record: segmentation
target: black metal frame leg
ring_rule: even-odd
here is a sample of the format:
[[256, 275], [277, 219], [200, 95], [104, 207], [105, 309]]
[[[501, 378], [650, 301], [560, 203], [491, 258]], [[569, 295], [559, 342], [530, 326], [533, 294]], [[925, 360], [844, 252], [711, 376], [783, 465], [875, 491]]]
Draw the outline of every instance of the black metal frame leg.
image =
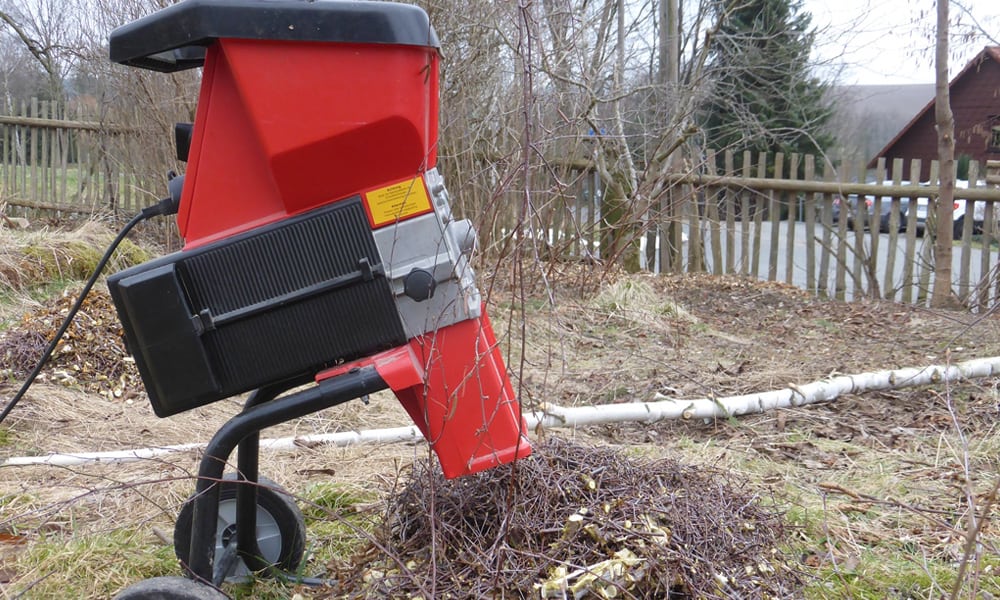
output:
[[[268, 564], [260, 558], [262, 555], [258, 546], [256, 533], [257, 519], [257, 484], [259, 480], [259, 430], [249, 434], [238, 443], [237, 454], [237, 467], [239, 479], [249, 483], [237, 487], [236, 496], [236, 548], [238, 556], [243, 559], [248, 568], [255, 571], [267, 568]], [[254, 407], [272, 401], [288, 389], [285, 387], [268, 387], [257, 390], [250, 395], [244, 408], [244, 412]], [[217, 568], [213, 578], [218, 586], [225, 577], [225, 572], [219, 573]]]
[[[244, 411], [227, 422], [210, 441], [200, 462], [193, 508], [189, 563], [186, 567], [190, 575], [205, 582], [212, 582], [219, 500], [219, 486], [226, 463], [238, 444], [240, 448], [238, 465], [243, 477], [255, 483], [258, 477], [259, 433], [262, 429], [313, 413], [389, 387], [372, 365], [354, 369], [340, 376], [326, 380], [313, 387], [282, 397], [274, 397], [282, 391], [275, 388], [265, 388], [251, 396]], [[237, 550], [250, 567], [259, 566], [256, 542], [256, 485], [239, 486], [248, 490], [237, 494]]]

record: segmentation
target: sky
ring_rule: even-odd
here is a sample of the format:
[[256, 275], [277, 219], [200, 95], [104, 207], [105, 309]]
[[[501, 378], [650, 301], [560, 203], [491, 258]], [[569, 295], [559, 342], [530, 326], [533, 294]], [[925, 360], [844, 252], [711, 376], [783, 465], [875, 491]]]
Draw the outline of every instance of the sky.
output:
[[[934, 0], [803, 0], [803, 9], [813, 14], [813, 24], [820, 32], [814, 57], [827, 65], [828, 73], [839, 72], [839, 83], [865, 85], [883, 84], [934, 83], [933, 49], [936, 4]], [[952, 0], [951, 16], [966, 26], [954, 32], [973, 30], [973, 18], [996, 39], [1000, 39], [1000, 2], [996, 0], [960, 0], [968, 12], [964, 11]], [[949, 62], [952, 77], [986, 45], [993, 44], [986, 36], [972, 36], [964, 43], [954, 42]]]

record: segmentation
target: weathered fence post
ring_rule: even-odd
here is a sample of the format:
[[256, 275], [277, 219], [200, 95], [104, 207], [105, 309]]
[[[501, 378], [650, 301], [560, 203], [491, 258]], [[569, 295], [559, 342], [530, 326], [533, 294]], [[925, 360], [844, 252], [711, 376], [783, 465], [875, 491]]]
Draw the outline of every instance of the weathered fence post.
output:
[[[763, 197], [763, 193], [759, 190], [755, 190], [754, 215], [754, 236], [751, 263], [751, 276], [756, 279], [759, 278], [762, 237], [762, 225], [763, 215], [768, 207], [767, 204], [767, 198]], [[767, 152], [761, 152], [758, 157], [757, 177], [761, 179], [767, 179]]]
[[[830, 297], [830, 279], [829, 272], [832, 250], [833, 228], [833, 195], [829, 193], [823, 193], [821, 197], [821, 211], [820, 215], [822, 229], [821, 252], [817, 286], [817, 293]], [[833, 182], [835, 169], [829, 159], [824, 158], [825, 167], [823, 177], [824, 182]]]
[[[961, 243], [959, 273], [958, 298], [964, 304], [969, 305], [971, 258], [972, 240], [976, 202], [966, 201], [966, 215], [973, 218], [964, 218], [961, 232], [953, 241]], [[968, 171], [968, 186], [972, 188], [976, 187], [979, 173], [978, 161], [970, 161]], [[987, 251], [983, 252], [984, 256], [988, 255], [988, 246]], [[985, 269], [981, 275], [986, 276]], [[980, 286], [984, 283], [980, 281]]]
[[[798, 198], [796, 192], [791, 191], [785, 193], [785, 198], [787, 199], [788, 209], [786, 244], [786, 260], [785, 283], [792, 285], [794, 282], [794, 259], [796, 223], [798, 219]], [[800, 155], [797, 153], [792, 153], [790, 160], [789, 179], [793, 181], [798, 179], [798, 172], [800, 161]]]
[[[816, 218], [815, 209], [815, 193], [806, 193], [804, 200], [805, 225], [806, 275], [806, 289], [812, 293], [816, 292], [815, 237]], [[804, 178], [808, 181], [815, 181], [815, 157], [811, 155], [805, 155]]]
[[[735, 194], [733, 186], [727, 186], [722, 188], [725, 200], [726, 244], [725, 252], [726, 256], [726, 263], [725, 272], [731, 274], [737, 272], [735, 256], [736, 243], [735, 222]], [[731, 178], [735, 175], [734, 158], [732, 150], [726, 150], [724, 156], [724, 161], [725, 175]]]
[[[769, 192], [769, 209], [771, 228], [768, 268], [768, 281], [777, 281], [777, 268], [779, 260], [779, 238], [781, 214], [781, 204], [780, 199], [782, 193], [772, 189]], [[774, 173], [774, 179], [780, 179], [783, 177], [784, 169], [784, 155], [781, 151], [775, 154]]]

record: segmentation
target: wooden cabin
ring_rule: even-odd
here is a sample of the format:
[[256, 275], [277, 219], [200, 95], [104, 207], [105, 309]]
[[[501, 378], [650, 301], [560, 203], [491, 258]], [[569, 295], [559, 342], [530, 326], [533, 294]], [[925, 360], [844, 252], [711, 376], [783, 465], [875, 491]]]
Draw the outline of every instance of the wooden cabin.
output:
[[[985, 166], [986, 161], [1000, 159], [1000, 46], [987, 47], [969, 62], [949, 84], [951, 106], [955, 121], [955, 157], [957, 161], [964, 156]], [[938, 159], [937, 134], [935, 124], [935, 101], [933, 98], [869, 163], [869, 168], [874, 168], [878, 157], [885, 157], [887, 165], [891, 165], [894, 158], [902, 158], [908, 160], [918, 158], [922, 160], [920, 181], [928, 181], [930, 162]]]

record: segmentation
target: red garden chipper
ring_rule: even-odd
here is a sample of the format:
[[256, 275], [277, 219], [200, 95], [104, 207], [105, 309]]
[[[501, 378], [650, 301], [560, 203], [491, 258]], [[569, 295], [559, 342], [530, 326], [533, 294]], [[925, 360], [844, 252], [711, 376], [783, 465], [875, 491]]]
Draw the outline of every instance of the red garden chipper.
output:
[[[163, 417], [250, 391], [245, 410], [226, 423], [209, 443], [200, 466], [196, 492], [178, 517], [174, 547], [189, 577], [153, 579], [131, 586], [119, 598], [211, 598], [222, 580], [249, 572], [293, 571], [304, 553], [301, 513], [273, 484], [258, 484], [260, 430], [390, 387], [433, 448], [447, 478], [470, 474], [526, 456], [530, 452], [516, 400], [468, 260], [477, 238], [470, 222], [453, 217], [445, 184], [435, 168], [438, 119], [438, 40], [423, 10], [403, 4], [330, 0], [186, 0], [115, 30], [109, 40], [112, 61], [162, 72], [204, 67], [195, 123], [176, 126], [178, 159], [188, 162], [186, 175], [170, 180], [171, 195], [156, 212], [174, 212], [185, 243], [183, 250], [110, 276], [109, 285], [127, 340], [157, 415]], [[238, 447], [238, 475], [224, 476], [225, 463]]]

